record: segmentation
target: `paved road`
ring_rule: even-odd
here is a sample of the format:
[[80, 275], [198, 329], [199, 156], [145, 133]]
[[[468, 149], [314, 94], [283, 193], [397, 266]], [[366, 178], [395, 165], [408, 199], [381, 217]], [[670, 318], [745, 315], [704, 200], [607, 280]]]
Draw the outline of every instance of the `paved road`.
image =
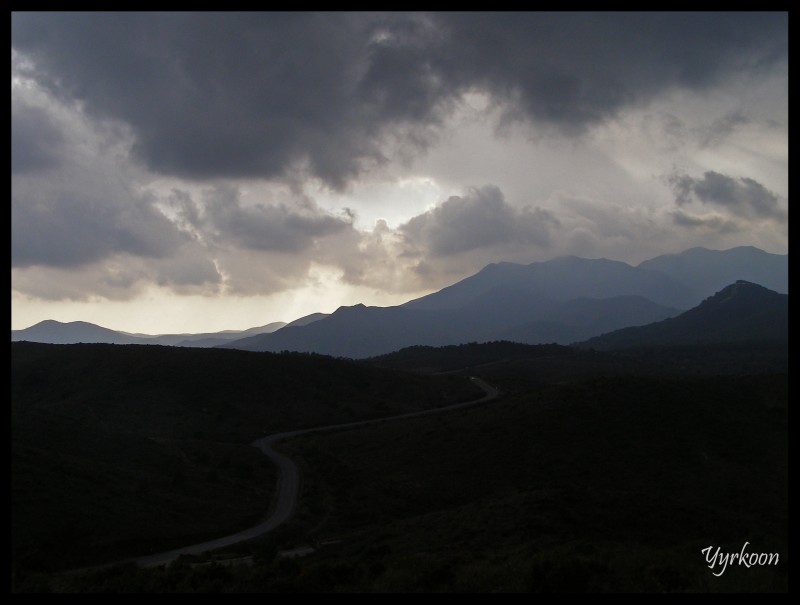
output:
[[277, 493], [269, 517], [258, 525], [231, 535], [162, 553], [137, 558], [128, 560], [143, 566], [153, 566], [167, 564], [183, 554], [198, 554], [244, 541], [260, 536], [271, 531], [289, 519], [294, 509], [298, 497], [300, 476], [297, 465], [286, 456], [272, 449], [272, 445], [281, 440], [310, 433], [360, 427], [406, 418], [436, 414], [492, 400], [498, 396], [498, 390], [474, 376], [471, 380], [485, 391], [485, 395], [477, 399], [448, 406], [381, 418], [291, 431], [270, 435], [254, 441], [252, 445], [258, 448], [278, 466], [278, 478]]

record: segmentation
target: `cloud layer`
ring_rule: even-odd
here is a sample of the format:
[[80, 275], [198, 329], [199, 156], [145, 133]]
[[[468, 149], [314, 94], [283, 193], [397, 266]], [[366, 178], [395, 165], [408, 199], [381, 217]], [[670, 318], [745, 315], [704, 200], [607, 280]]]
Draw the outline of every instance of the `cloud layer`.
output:
[[58, 112], [39, 94], [38, 104], [30, 102], [21, 91], [12, 89], [12, 215], [12, 268], [40, 265], [59, 267], [77, 267], [120, 253], [155, 259], [172, 255], [186, 239], [171, 221], [155, 208], [152, 197], [137, 189], [125, 176], [125, 170], [115, 152], [77, 112]]
[[566, 254], [636, 261], [693, 246], [757, 245], [778, 253], [788, 245], [788, 14], [779, 12], [661, 13], [453, 13], [273, 13], [21, 12], [12, 14], [11, 158], [12, 295], [41, 300], [139, 301], [154, 289], [165, 295], [241, 298], [336, 289], [373, 298], [411, 296], [444, 286], [496, 261], [532, 262]]
[[243, 177], [276, 178], [303, 169], [339, 188], [367, 167], [386, 160], [381, 144], [387, 136], [424, 146], [427, 130], [437, 126], [466, 91], [483, 91], [504, 108], [506, 119], [531, 120], [539, 127], [573, 135], [674, 87], [704, 90], [730, 77], [765, 72], [785, 61], [788, 35], [785, 13], [400, 13], [80, 13], [17, 13], [12, 16], [12, 46], [31, 60], [34, 77], [60, 98], [79, 100], [90, 115], [119, 120], [131, 129], [136, 156], [155, 172], [198, 179]]

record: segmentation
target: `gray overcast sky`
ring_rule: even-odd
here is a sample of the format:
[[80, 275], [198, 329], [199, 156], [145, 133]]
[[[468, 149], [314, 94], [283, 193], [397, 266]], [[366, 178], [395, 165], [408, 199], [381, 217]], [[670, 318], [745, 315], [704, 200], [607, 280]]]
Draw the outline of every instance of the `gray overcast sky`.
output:
[[12, 330], [46, 319], [89, 321], [117, 329], [153, 333], [245, 328], [350, 304], [395, 304], [447, 285], [499, 260], [529, 263], [567, 254], [637, 262], [698, 245], [718, 250], [746, 244], [781, 254], [788, 252], [788, 15], [784, 13], [35, 13], [12, 13]]

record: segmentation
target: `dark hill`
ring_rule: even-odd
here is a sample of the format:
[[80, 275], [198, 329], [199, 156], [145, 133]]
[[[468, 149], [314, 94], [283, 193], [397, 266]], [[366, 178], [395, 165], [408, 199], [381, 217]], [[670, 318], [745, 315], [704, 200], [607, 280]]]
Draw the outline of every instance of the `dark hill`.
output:
[[282, 355], [213, 349], [91, 344], [57, 345], [23, 342], [11, 344], [12, 558], [15, 569], [62, 569], [154, 552], [223, 535], [257, 523], [264, 515], [272, 496], [275, 472], [269, 460], [249, 444], [256, 437], [286, 429], [323, 425], [412, 411], [473, 397], [482, 392], [463, 377], [418, 375], [318, 356], [296, 354]]
[[625, 328], [587, 340], [581, 346], [599, 349], [609, 349], [696, 344], [777, 341], [788, 341], [788, 295], [775, 292], [756, 284], [741, 280], [726, 287], [704, 301], [696, 307], [678, 316], [645, 326]]

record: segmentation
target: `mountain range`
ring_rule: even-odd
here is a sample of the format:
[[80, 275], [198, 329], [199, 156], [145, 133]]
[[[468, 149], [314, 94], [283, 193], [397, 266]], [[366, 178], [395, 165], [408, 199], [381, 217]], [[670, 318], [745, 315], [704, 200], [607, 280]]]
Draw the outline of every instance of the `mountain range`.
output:
[[47, 321], [12, 333], [12, 339], [54, 343], [97, 342], [234, 348], [255, 351], [294, 351], [318, 353], [341, 357], [362, 358], [384, 354], [412, 345], [440, 346], [460, 343], [505, 340], [526, 343], [577, 343], [624, 328], [654, 324], [682, 317], [681, 312], [694, 307], [739, 279], [779, 293], [788, 294], [788, 255], [771, 254], [749, 246], [722, 251], [693, 248], [680, 254], [659, 256], [634, 266], [618, 261], [567, 256], [527, 265], [505, 262], [490, 264], [476, 274], [431, 294], [394, 307], [368, 307], [363, 304], [341, 307], [331, 314], [315, 313], [287, 324], [275, 323], [239, 332], [150, 336], [118, 332], [83, 322], [62, 323]]
[[788, 255], [771, 254], [754, 247], [747, 246], [721, 251], [702, 248], [692, 248], [680, 254], [664, 255], [639, 263], [639, 268], [657, 271], [675, 279], [689, 288], [693, 295], [693, 306], [705, 298], [738, 280], [743, 280], [756, 283], [779, 293], [788, 294]]
[[117, 344], [147, 344], [188, 347], [211, 347], [245, 337], [272, 332], [286, 325], [283, 321], [243, 330], [231, 330], [211, 333], [150, 335], [129, 333], [109, 329], [87, 322], [79, 321], [63, 323], [53, 320], [46, 320], [24, 329], [11, 331], [11, 341], [24, 341], [59, 344], [94, 343]]
[[730, 276], [767, 283], [771, 289], [788, 293], [788, 256], [772, 255], [755, 248], [745, 247], [722, 252], [695, 248], [678, 255], [661, 256], [635, 266], [605, 259], [586, 259], [570, 256], [532, 264], [498, 263], [489, 265], [476, 274], [439, 291], [394, 307], [343, 306], [324, 319], [304, 327], [286, 327], [276, 332], [233, 341], [221, 346], [254, 351], [301, 351], [356, 358], [377, 356], [412, 345], [440, 346], [470, 342], [508, 340], [530, 344], [547, 343], [570, 344], [625, 327], [646, 325], [680, 315], [682, 311], [694, 307], [729, 283]]

